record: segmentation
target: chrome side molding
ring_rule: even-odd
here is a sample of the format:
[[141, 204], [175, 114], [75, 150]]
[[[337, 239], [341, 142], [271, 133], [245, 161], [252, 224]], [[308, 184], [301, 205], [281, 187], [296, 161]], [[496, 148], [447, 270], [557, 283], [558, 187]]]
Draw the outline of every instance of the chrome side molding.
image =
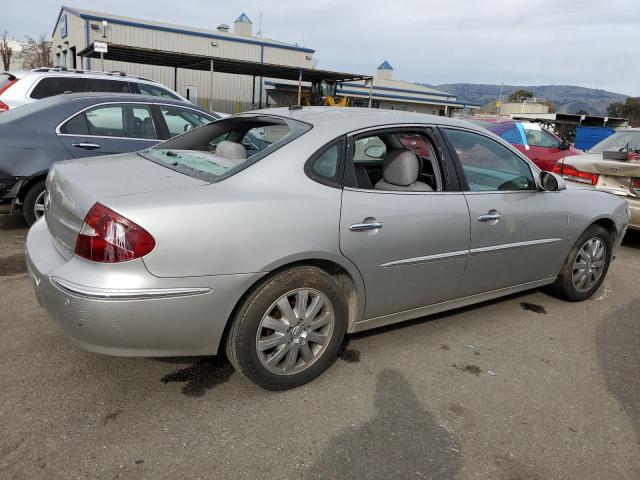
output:
[[213, 291], [209, 288], [192, 287], [186, 288], [167, 288], [145, 289], [105, 289], [80, 285], [68, 281], [57, 277], [52, 277], [51, 280], [56, 287], [65, 292], [73, 295], [90, 299], [103, 300], [137, 300], [198, 295], [206, 294]]

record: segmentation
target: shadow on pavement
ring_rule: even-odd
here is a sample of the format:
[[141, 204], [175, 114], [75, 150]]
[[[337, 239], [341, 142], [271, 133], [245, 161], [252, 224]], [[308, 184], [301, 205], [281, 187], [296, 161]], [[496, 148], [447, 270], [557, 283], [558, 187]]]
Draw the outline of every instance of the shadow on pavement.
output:
[[599, 361], [609, 390], [615, 395], [629, 417], [640, 441], [640, 316], [640, 299], [636, 298], [626, 305], [620, 308], [601, 321], [597, 329], [596, 342]]
[[0, 230], [5, 230], [26, 229], [28, 228], [22, 216], [18, 214], [10, 215], [2, 214], [0, 217]]
[[640, 249], [640, 231], [628, 230], [622, 242], [623, 246], [636, 249]]
[[395, 369], [386, 369], [378, 374], [374, 398], [374, 416], [362, 425], [348, 429], [331, 440], [327, 448], [321, 453], [309, 472], [309, 478], [332, 479], [363, 479], [416, 478], [445, 479], [454, 478], [462, 466], [454, 437], [443, 427], [438, 424], [434, 416], [423, 408], [403, 374]]

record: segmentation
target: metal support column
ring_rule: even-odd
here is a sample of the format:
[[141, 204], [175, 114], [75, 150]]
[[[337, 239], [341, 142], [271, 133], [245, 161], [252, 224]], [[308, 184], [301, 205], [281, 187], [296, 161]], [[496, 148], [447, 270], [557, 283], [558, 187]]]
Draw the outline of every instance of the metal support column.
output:
[[174, 67], [174, 91], [178, 92], [177, 91], [177, 67]]
[[252, 87], [252, 109], [255, 108], [255, 88], [256, 78], [254, 74], [253, 78]]
[[302, 84], [301, 86], [302, 81], [303, 71], [301, 68], [299, 71], [298, 88], [297, 105], [301, 105], [301, 92]]
[[209, 103], [208, 110], [213, 111], [213, 98], [214, 76], [214, 61], [212, 58], [210, 61], [210, 86], [209, 99]]
[[373, 79], [369, 80], [369, 93], [368, 104], [368, 108], [371, 108], [372, 106], [372, 101], [373, 83]]

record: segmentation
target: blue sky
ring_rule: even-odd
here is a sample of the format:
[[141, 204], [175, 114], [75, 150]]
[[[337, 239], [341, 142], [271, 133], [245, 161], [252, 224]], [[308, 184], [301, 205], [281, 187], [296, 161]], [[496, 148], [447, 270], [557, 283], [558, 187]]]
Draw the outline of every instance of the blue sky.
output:
[[[243, 1], [199, 0], [180, 2], [165, 0], [113, 0], [108, 2], [89, 0], [71, 0], [68, 5], [123, 15], [214, 29], [220, 23], [230, 23], [244, 11], [257, 26], [261, 6], [263, 11], [262, 36], [291, 42], [316, 49], [320, 68], [370, 74], [385, 58], [394, 66], [397, 79], [435, 84], [461, 82], [530, 85], [549, 84], [578, 85], [608, 90], [640, 97], [640, 0], [436, 0], [354, 1], [320, 0], [309, 2], [282, 0]], [[15, 37], [51, 32], [61, 4], [48, 0], [26, 0], [12, 3], [10, 9], [4, 9], [0, 22], [0, 31], [7, 30]]]

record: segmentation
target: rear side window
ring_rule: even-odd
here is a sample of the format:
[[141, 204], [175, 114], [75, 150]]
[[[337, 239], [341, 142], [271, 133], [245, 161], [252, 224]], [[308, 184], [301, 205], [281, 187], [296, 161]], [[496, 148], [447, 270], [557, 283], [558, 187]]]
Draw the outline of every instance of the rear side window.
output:
[[88, 78], [83, 80], [83, 91], [88, 92], [97, 92], [120, 93], [130, 93], [129, 83], [125, 81], [102, 79], [90, 79]]
[[98, 106], [78, 114], [66, 122], [59, 130], [63, 134], [87, 136], [113, 137], [139, 139], [157, 139], [155, 128], [149, 108], [144, 105], [129, 104], [125, 105], [118, 105]]
[[76, 77], [45, 77], [39, 81], [31, 93], [30, 97], [34, 99], [40, 99], [49, 97], [67, 92], [77, 92], [79, 88], [79, 79]]
[[168, 90], [161, 87], [149, 84], [141, 83], [136, 84], [140, 94], [144, 95], [148, 95], [158, 97], [163, 97], [181, 100], [181, 98]]

